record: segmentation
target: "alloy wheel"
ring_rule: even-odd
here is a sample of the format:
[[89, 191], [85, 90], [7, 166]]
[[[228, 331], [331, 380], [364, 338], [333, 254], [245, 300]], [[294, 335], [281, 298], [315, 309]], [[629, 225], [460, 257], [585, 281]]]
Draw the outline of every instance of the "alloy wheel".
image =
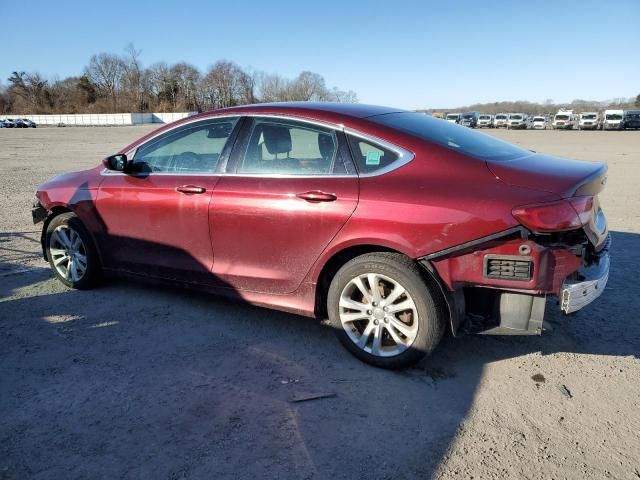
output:
[[418, 333], [418, 312], [414, 301], [408, 291], [397, 281], [387, 276], [374, 273], [365, 273], [350, 280], [342, 291], [339, 303], [339, 315], [342, 326], [349, 338], [356, 346], [370, 354], [382, 357], [389, 357], [399, 355], [413, 345]]
[[87, 255], [85, 246], [80, 236], [77, 231], [67, 225], [60, 225], [51, 233], [49, 241], [49, 253], [51, 256], [52, 262], [58, 274], [64, 279], [74, 283], [80, 281], [86, 273], [87, 267]]

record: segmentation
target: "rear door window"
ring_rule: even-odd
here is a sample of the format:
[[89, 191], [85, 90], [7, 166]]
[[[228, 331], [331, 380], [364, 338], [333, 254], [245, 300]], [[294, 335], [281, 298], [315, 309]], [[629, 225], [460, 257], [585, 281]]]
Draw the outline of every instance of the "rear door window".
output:
[[236, 172], [242, 174], [289, 175], [324, 175], [344, 172], [344, 165], [340, 150], [337, 136], [335, 130], [299, 121], [283, 119], [253, 119], [248, 136], [248, 140], [240, 157]]

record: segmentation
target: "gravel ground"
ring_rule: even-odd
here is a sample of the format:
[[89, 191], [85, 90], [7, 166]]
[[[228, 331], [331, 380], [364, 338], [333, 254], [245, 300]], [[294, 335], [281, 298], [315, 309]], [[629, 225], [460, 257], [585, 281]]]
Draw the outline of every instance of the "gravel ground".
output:
[[[337, 478], [352, 479], [417, 478], [640, 479], [640, 300], [637, 271], [640, 266], [640, 134], [633, 132], [498, 131], [489, 133], [538, 151], [581, 159], [607, 161], [611, 176], [602, 200], [613, 236], [613, 262], [608, 289], [600, 300], [574, 316], [563, 317], [551, 301], [547, 310], [547, 331], [543, 337], [494, 337], [472, 336], [444, 340], [437, 352], [416, 368], [399, 372], [381, 371], [358, 362], [339, 346], [331, 331], [320, 322], [173, 288], [149, 286], [118, 279], [90, 292], [70, 291], [53, 279], [39, 253], [38, 228], [31, 225], [29, 208], [36, 185], [54, 174], [88, 167], [148, 131], [149, 127], [0, 130], [0, 479], [121, 478], [181, 479], [186, 478]], [[332, 397], [297, 404], [290, 400], [305, 394], [336, 394]]]

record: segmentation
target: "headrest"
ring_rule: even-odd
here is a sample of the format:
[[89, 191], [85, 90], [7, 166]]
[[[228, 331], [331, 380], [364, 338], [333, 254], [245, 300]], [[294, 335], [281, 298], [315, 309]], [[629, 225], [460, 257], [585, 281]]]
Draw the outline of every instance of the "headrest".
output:
[[292, 147], [290, 131], [287, 127], [275, 125], [263, 125], [263, 136], [265, 145], [269, 154], [273, 155], [290, 152]]
[[332, 158], [335, 150], [335, 147], [332, 136], [327, 134], [318, 134], [318, 145], [320, 153], [323, 159], [328, 159]]

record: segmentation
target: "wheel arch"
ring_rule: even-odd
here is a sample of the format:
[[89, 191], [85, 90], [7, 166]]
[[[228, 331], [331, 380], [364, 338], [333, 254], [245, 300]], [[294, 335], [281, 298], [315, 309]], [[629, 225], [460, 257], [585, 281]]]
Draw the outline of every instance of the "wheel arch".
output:
[[72, 213], [71, 209], [65, 206], [57, 205], [50, 208], [48, 216], [44, 220], [41, 235], [41, 246], [44, 260], [48, 262], [48, 258], [46, 248], [46, 233], [49, 225], [52, 220], [56, 217], [62, 214], [67, 213]]
[[327, 314], [327, 295], [331, 281], [340, 268], [350, 260], [364, 254], [382, 252], [395, 253], [409, 258], [420, 266], [420, 270], [426, 283], [432, 284], [434, 293], [440, 296], [447, 309], [450, 331], [455, 335], [459, 322], [459, 303], [452, 293], [448, 291], [433, 267], [425, 264], [426, 260], [419, 262], [402, 252], [393, 248], [376, 244], [361, 244], [347, 247], [335, 252], [324, 264], [317, 278], [315, 293], [315, 316], [319, 318], [325, 318]]

